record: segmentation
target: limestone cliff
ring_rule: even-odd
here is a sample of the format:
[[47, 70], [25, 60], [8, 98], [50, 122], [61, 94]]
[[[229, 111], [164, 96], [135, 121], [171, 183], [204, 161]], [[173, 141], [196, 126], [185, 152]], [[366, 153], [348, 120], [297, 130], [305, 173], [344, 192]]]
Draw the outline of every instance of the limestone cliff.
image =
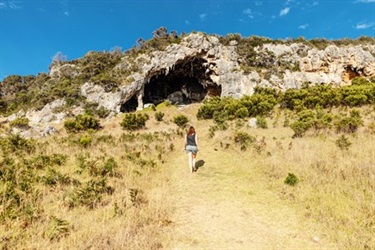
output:
[[[291, 88], [299, 88], [303, 84], [331, 84], [338, 86], [350, 84], [351, 79], [357, 76], [370, 77], [375, 75], [375, 44], [369, 44], [354, 46], [343, 46], [329, 45], [321, 50], [302, 43], [281, 44], [265, 43], [254, 48], [255, 54], [252, 59], [255, 65], [262, 66], [244, 69], [242, 63], [244, 59], [238, 52], [238, 42], [233, 40], [227, 45], [222, 44], [217, 36], [212, 36], [200, 33], [193, 33], [184, 37], [178, 45], [174, 43], [168, 46], [162, 51], [154, 51], [148, 54], [140, 54], [135, 58], [125, 55], [113, 69], [111, 74], [118, 75], [124, 70], [135, 69], [119, 85], [117, 91], [106, 91], [104, 87], [88, 81], [81, 86], [81, 94], [89, 100], [115, 112], [125, 110], [128, 102], [141, 109], [145, 102], [156, 103], [169, 98], [172, 102], [200, 101], [206, 96], [218, 95], [238, 98], [244, 95], [252, 95], [255, 86], [276, 88], [280, 90], [285, 90]], [[67, 63], [61, 66], [57, 65], [51, 68], [49, 77], [56, 78], [69, 74], [73, 77], [80, 73], [76, 65]]]

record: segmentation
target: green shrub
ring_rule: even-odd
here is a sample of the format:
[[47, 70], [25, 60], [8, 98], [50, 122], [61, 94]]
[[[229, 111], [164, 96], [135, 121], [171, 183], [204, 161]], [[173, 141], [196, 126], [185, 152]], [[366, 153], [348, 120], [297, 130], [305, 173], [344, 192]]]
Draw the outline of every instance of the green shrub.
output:
[[135, 130], [141, 129], [145, 127], [146, 122], [149, 118], [150, 117], [146, 114], [137, 113], [128, 113], [127, 115], [126, 113], [120, 124], [121, 125], [123, 129], [130, 130], [132, 131]]
[[50, 240], [56, 240], [69, 234], [70, 228], [70, 224], [65, 220], [60, 219], [52, 215], [48, 223], [47, 229], [45, 232], [45, 236]]
[[348, 106], [353, 107], [362, 105], [367, 103], [367, 96], [363, 94], [352, 94], [354, 95], [350, 95], [346, 97], [345, 97], [344, 101]]
[[273, 109], [277, 103], [277, 102], [274, 96], [272, 95], [255, 94], [251, 96], [246, 96], [242, 97], [239, 101], [242, 105], [248, 109], [250, 118], [251, 117], [262, 116], [268, 115]]
[[316, 132], [322, 129], [331, 128], [331, 124], [333, 120], [333, 116], [334, 115], [325, 113], [324, 110], [320, 109], [317, 109], [316, 112], [316, 117], [314, 121], [313, 120], [313, 125], [312, 125]]
[[186, 125], [189, 121], [189, 119], [184, 115], [178, 115], [173, 118], [173, 122], [179, 127], [182, 128], [186, 126]]
[[356, 77], [352, 79], [352, 85], [365, 85], [370, 83], [366, 78], [360, 77]]
[[357, 110], [352, 110], [349, 117], [345, 117], [341, 118], [335, 122], [336, 131], [339, 132], [349, 133], [353, 133], [356, 132], [359, 127], [363, 125], [363, 121], [361, 117], [360, 112]]
[[31, 139], [27, 139], [23, 137], [19, 134], [15, 134], [11, 134], [8, 136], [4, 138], [0, 138], [0, 146], [4, 153], [5, 152], [25, 152], [29, 154], [34, 153], [36, 148], [36, 144], [35, 140]]
[[245, 132], [236, 131], [234, 135], [234, 141], [235, 143], [240, 145], [241, 150], [246, 150], [247, 146], [257, 140], [252, 136]]
[[266, 119], [265, 118], [261, 116], [257, 116], [256, 119], [256, 123], [257, 127], [261, 128], [266, 129], [268, 128]]
[[[222, 102], [226, 103], [224, 106], [223, 111], [222, 109], [221, 113], [226, 113], [226, 115], [228, 118], [228, 119], [232, 120], [235, 118], [243, 118], [247, 116], [248, 116], [248, 112], [247, 108], [242, 105], [238, 100], [228, 99], [226, 99]], [[237, 114], [243, 115], [244, 111], [246, 115], [242, 117], [238, 117]], [[240, 110], [243, 109], [242, 113], [238, 113], [239, 109]]]
[[78, 142], [80, 146], [84, 147], [85, 148], [86, 148], [91, 145], [92, 141], [92, 137], [89, 135], [85, 135], [81, 137], [80, 137]]
[[156, 111], [155, 116], [156, 121], [162, 121], [165, 114], [162, 112], [157, 112]]
[[337, 139], [336, 142], [335, 142], [338, 147], [342, 150], [348, 150], [350, 145], [351, 145], [351, 143], [347, 137], [344, 136], [346, 135], [343, 135]]
[[44, 154], [40, 154], [30, 159], [24, 159], [24, 163], [31, 167], [35, 169], [44, 169], [48, 167], [59, 166], [61, 166], [67, 162], [68, 156], [63, 154], [56, 154], [48, 155]]
[[29, 119], [25, 117], [19, 117], [10, 122], [10, 127], [24, 128], [28, 128], [29, 126]]
[[314, 123], [315, 119], [315, 115], [313, 111], [311, 110], [302, 110], [297, 114], [298, 116], [297, 121], [294, 122], [290, 124], [290, 128], [294, 131], [294, 133], [293, 137], [302, 137], [306, 131], [307, 131], [311, 128]]
[[72, 208], [78, 206], [85, 206], [92, 209], [99, 205], [101, 201], [104, 194], [113, 194], [113, 189], [109, 186], [107, 184], [106, 178], [101, 178], [99, 179], [93, 179], [74, 189], [72, 193], [67, 196], [66, 201], [67, 205]]
[[219, 111], [215, 111], [213, 114], [213, 119], [216, 124], [222, 124], [226, 122], [228, 119], [229, 121], [229, 117], [227, 112], [223, 110]]
[[293, 137], [302, 137], [305, 133], [311, 126], [312, 125], [306, 122], [300, 121], [296, 121], [292, 123], [288, 126], [294, 131], [294, 133]]
[[54, 186], [58, 184], [63, 185], [67, 185], [71, 184], [72, 180], [68, 175], [64, 175], [62, 174], [54, 168], [48, 168], [46, 173], [45, 175], [40, 177], [40, 181], [45, 185], [52, 186]]
[[360, 106], [368, 104], [374, 104], [375, 102], [375, 84], [368, 84], [364, 85], [356, 85], [346, 86], [339, 89], [341, 94], [341, 105], [349, 106], [353, 107], [356, 106]]
[[241, 118], [241, 119], [245, 118], [249, 116], [249, 112], [247, 108], [246, 107], [242, 107], [235, 111], [235, 114], [234, 114], [236, 118]]
[[91, 130], [98, 130], [100, 127], [99, 121], [90, 115], [84, 114], [85, 115], [79, 115], [77, 116], [73, 119], [69, 119], [64, 122], [64, 126], [68, 133], [69, 132], [75, 132]]
[[0, 178], [1, 188], [0, 203], [2, 207], [0, 215], [0, 222], [2, 223], [9, 220], [24, 220], [31, 223], [33, 220], [37, 219], [40, 214], [40, 202], [39, 198], [42, 196], [37, 187], [33, 184], [37, 179], [36, 171], [25, 164], [19, 163], [19, 159], [14, 159], [5, 155], [0, 161]]
[[284, 183], [288, 185], [293, 186], [297, 185], [297, 184], [299, 181], [298, 177], [292, 173], [288, 173], [288, 175], [284, 181]]
[[221, 110], [223, 108], [222, 105], [220, 97], [215, 97], [213, 98], [208, 100], [204, 100], [203, 105], [198, 109], [197, 118], [200, 119], [212, 119], [213, 117], [214, 112], [217, 111]]
[[110, 157], [104, 164], [103, 166], [101, 175], [103, 176], [107, 175], [112, 176], [114, 176], [115, 172], [115, 170], [118, 166], [117, 162], [116, 161], [113, 157]]

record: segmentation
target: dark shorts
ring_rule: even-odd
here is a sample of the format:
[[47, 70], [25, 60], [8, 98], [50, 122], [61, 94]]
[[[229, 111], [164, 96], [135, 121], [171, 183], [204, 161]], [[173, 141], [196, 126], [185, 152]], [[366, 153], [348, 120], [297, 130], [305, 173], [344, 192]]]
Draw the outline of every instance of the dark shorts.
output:
[[188, 145], [186, 147], [186, 152], [189, 153], [190, 152], [194, 154], [197, 154], [198, 150], [198, 148], [196, 146]]

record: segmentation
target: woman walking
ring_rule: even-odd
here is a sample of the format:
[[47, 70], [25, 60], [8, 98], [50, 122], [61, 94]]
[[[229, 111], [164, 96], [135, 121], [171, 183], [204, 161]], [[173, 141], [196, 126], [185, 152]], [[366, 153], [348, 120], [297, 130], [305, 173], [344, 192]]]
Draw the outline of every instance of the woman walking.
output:
[[195, 164], [195, 160], [198, 150], [198, 143], [197, 136], [195, 130], [193, 126], [190, 126], [190, 127], [187, 132], [187, 134], [185, 138], [185, 150], [188, 155], [188, 160], [190, 172], [191, 173], [194, 171], [196, 171]]

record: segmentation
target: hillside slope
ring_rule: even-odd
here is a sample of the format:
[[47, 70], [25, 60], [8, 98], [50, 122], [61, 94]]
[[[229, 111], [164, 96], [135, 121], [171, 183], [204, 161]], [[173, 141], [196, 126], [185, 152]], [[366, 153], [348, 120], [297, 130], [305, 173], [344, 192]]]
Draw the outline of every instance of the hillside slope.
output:
[[[292, 128], [285, 125], [287, 120], [296, 120], [288, 110], [275, 109], [265, 120], [269, 124], [267, 129], [251, 127], [248, 119], [227, 120], [225, 129], [212, 131], [215, 124], [213, 120], [197, 120], [197, 111], [203, 104], [194, 104], [181, 107], [170, 105], [158, 105], [155, 110], [166, 113], [162, 122], [151, 118], [157, 113], [151, 109], [141, 111], [149, 115], [146, 127], [137, 131], [125, 131], [120, 124], [125, 116], [119, 115], [101, 121], [101, 129], [67, 133], [61, 123], [56, 134], [35, 140], [23, 138], [16, 134], [10, 134], [0, 139], [0, 185], [1, 189], [0, 204], [0, 249], [250, 249], [375, 249], [375, 169], [374, 165], [375, 117], [373, 104], [358, 108], [331, 108], [332, 114], [361, 113], [362, 125], [354, 132], [338, 132], [332, 127], [308, 130], [302, 137], [294, 137]], [[199, 138], [198, 171], [190, 175], [187, 165], [187, 157], [183, 149], [183, 138], [184, 130], [177, 127], [172, 119], [178, 115], [186, 115], [189, 120], [188, 125], [195, 125]], [[293, 185], [287, 180], [291, 173], [300, 180]]]

